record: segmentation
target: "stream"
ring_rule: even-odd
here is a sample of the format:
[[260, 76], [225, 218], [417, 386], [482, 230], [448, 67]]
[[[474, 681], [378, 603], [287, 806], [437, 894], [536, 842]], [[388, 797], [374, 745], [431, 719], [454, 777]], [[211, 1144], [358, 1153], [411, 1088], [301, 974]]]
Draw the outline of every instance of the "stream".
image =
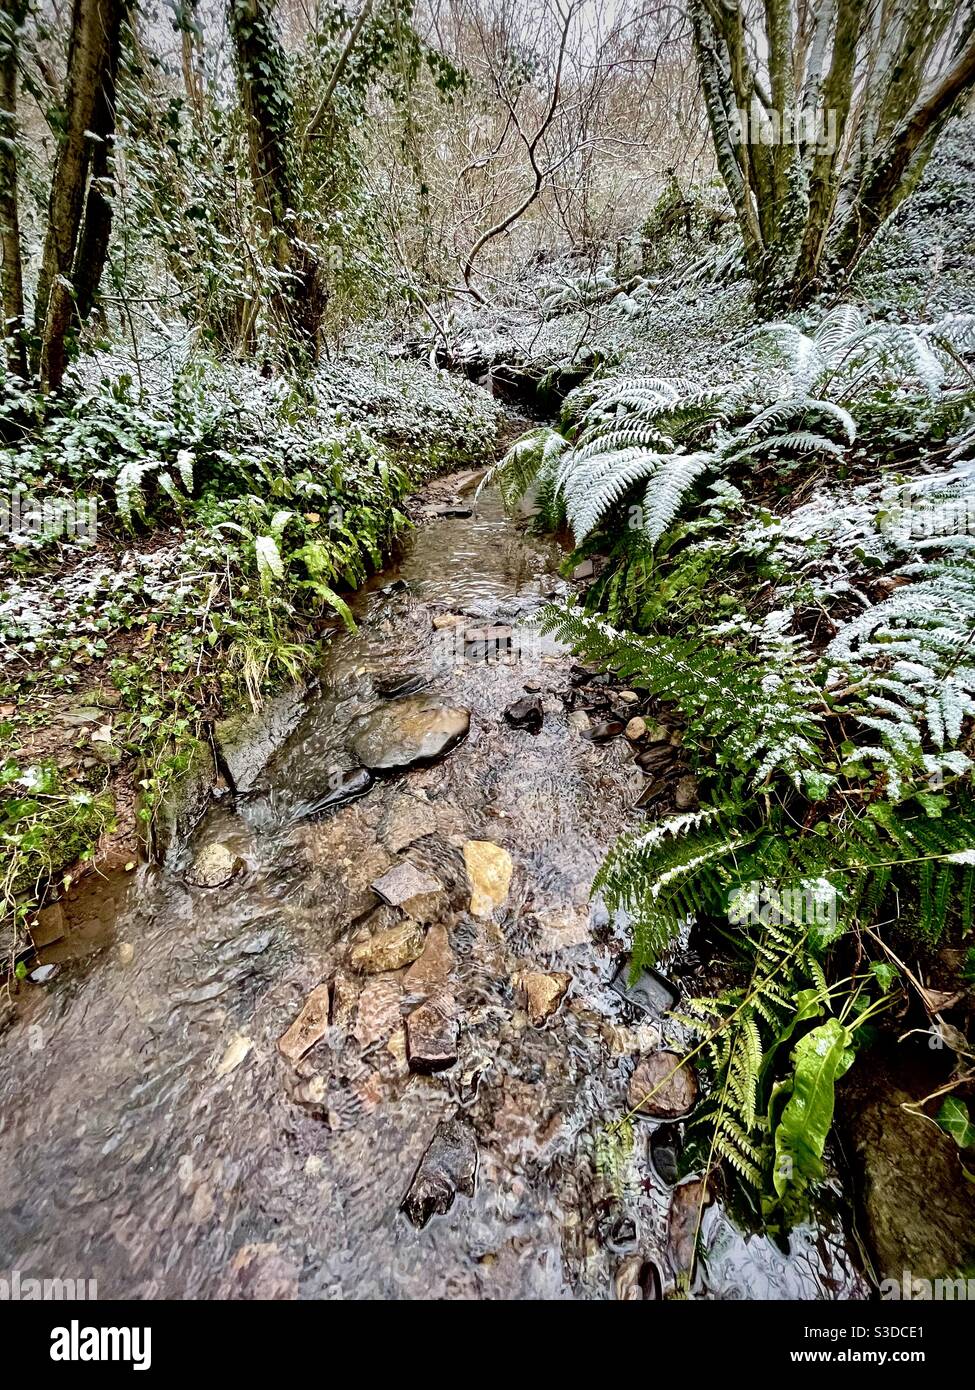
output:
[[[656, 1121], [637, 1117], [631, 1147], [608, 1161], [604, 1128], [626, 1112], [629, 1079], [639, 1056], [683, 1041], [669, 1017], [666, 981], [635, 997], [616, 978], [626, 962], [625, 931], [588, 892], [594, 874], [613, 838], [642, 818], [632, 807], [647, 783], [626, 737], [587, 738], [575, 659], [530, 626], [545, 599], [569, 592], [554, 543], [522, 533], [491, 490], [417, 527], [393, 564], [354, 598], [358, 632], [335, 636], [308, 691], [291, 692], [268, 709], [261, 731], [226, 756], [235, 782], [156, 865], [105, 882], [91, 876], [74, 890], [77, 931], [41, 954], [63, 968], [48, 985], [19, 987], [15, 1017], [0, 1037], [0, 1270], [97, 1280], [99, 1298], [634, 1298], [672, 1293], [688, 1270], [672, 1171], [650, 1152]], [[869, 1293], [839, 1219], [830, 1210], [779, 1245], [738, 1228], [718, 1198], [705, 1209], [690, 1296], [712, 1298], [859, 1298]], [[447, 707], [448, 750], [430, 762], [358, 775], [356, 750], [442, 732]], [[395, 968], [357, 968], [383, 931], [402, 949], [404, 915], [424, 944], [418, 961]], [[702, 992], [701, 961], [688, 949], [661, 967], [676, 992]], [[397, 900], [404, 865], [413, 866], [407, 909], [384, 904], [371, 885], [399, 866], [386, 893]], [[512, 726], [504, 711], [527, 696], [541, 730]], [[484, 873], [480, 902], [471, 903], [472, 864]], [[297, 1038], [292, 1025], [316, 989]]]

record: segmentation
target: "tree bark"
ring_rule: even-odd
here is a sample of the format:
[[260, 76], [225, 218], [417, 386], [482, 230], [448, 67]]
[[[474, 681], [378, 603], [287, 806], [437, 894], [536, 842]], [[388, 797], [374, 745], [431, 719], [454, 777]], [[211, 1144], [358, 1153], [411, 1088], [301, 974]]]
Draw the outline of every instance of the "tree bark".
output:
[[[34, 328], [40, 345], [39, 368], [44, 390], [59, 389], [67, 362], [67, 336], [76, 311], [74, 274], [93, 158], [94, 133], [105, 143], [114, 131], [114, 101], [122, 19], [127, 8], [127, 0], [74, 0], [69, 45], [63, 133], [55, 162], [49, 201], [47, 229], [37, 285]], [[93, 206], [89, 250], [102, 260], [83, 270], [86, 288], [100, 276], [107, 244], [106, 209], [98, 203]], [[108, 153], [103, 149], [95, 163], [97, 169]]]
[[19, 31], [26, 18], [27, 0], [8, 0], [0, 17], [0, 253], [2, 260], [0, 279], [3, 319], [2, 337], [6, 343], [8, 369], [22, 377], [28, 376], [24, 303], [22, 253], [19, 218], [17, 155], [18, 127], [17, 115]]
[[252, 183], [261, 221], [270, 244], [272, 261], [281, 275], [281, 286], [276, 298], [291, 335], [289, 351], [317, 361], [324, 296], [320, 265], [312, 249], [299, 236], [297, 223], [299, 203], [287, 154], [295, 135], [286, 61], [268, 0], [228, 0], [228, 22], [232, 39], [241, 105], [245, 120]]

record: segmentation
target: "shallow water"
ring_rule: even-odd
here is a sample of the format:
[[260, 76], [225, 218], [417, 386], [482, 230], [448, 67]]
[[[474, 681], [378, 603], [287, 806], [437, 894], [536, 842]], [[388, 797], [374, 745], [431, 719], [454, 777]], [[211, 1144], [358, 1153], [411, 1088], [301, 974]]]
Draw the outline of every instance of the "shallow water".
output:
[[[614, 1182], [595, 1154], [604, 1123], [621, 1115], [636, 1052], [681, 1038], [667, 1018], [641, 1015], [609, 987], [626, 945], [598, 903], [589, 904], [589, 884], [607, 846], [639, 814], [630, 808], [645, 782], [624, 739], [595, 746], [567, 722], [571, 659], [526, 626], [545, 596], [559, 589], [552, 546], [520, 535], [488, 492], [473, 517], [429, 522], [412, 537], [400, 561], [356, 597], [359, 632], [335, 639], [284, 743], [243, 793], [214, 803], [188, 845], [176, 845], [162, 868], [144, 868], [115, 884], [107, 923], [102, 892], [83, 888], [100, 905], [82, 953], [48, 986], [21, 989], [16, 1019], [0, 1039], [0, 1272], [97, 1279], [99, 1297], [609, 1297], [636, 1255], [657, 1265], [665, 1292], [678, 1274], [667, 1241], [668, 1188], [649, 1163], [650, 1120], [634, 1123], [635, 1146]], [[400, 975], [353, 978], [345, 958], [358, 921], [378, 903], [369, 884], [402, 857], [433, 872], [445, 885], [460, 1033], [457, 1065], [431, 1078], [409, 1073], [401, 1019], [409, 1006]], [[695, 1297], [859, 1297], [866, 1291], [835, 1221], [794, 1233], [787, 1255], [766, 1239], [740, 1233], [717, 1203], [705, 1214]], [[363, 799], [325, 816], [315, 807], [354, 762], [348, 748], [353, 721], [382, 702], [376, 683], [415, 673], [429, 692], [471, 709], [470, 735], [438, 764], [379, 779]], [[417, 1231], [398, 1208], [439, 1119], [459, 1115], [473, 1128], [478, 1151], [475, 1192]], [[516, 866], [507, 903], [487, 919], [470, 917], [461, 846], [472, 838], [507, 848]], [[294, 1068], [276, 1044], [315, 985], [339, 977], [349, 1003], [323, 1040]], [[515, 659], [509, 664], [473, 657], [431, 626], [434, 611], [513, 625]], [[530, 1024], [514, 977], [523, 970], [566, 971], [573, 981], [559, 1011], [540, 1028]], [[195, 888], [185, 874], [202, 842], [228, 844], [247, 866], [224, 888]], [[507, 727], [501, 715], [527, 684], [541, 687], [546, 719], [538, 736]], [[411, 826], [424, 834], [399, 850]]]

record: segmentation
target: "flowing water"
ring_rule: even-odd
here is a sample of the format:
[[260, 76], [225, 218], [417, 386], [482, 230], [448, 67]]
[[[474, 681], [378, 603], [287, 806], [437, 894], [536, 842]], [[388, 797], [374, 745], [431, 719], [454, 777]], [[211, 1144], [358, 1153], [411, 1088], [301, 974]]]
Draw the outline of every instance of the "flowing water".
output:
[[[77, 890], [92, 903], [89, 923], [49, 955], [68, 962], [50, 985], [20, 987], [15, 1019], [0, 1038], [0, 1268], [43, 1277], [97, 1278], [99, 1297], [324, 1297], [545, 1298], [634, 1296], [636, 1269], [652, 1262], [666, 1293], [683, 1263], [667, 1224], [673, 1192], [648, 1159], [653, 1121], [637, 1119], [632, 1149], [607, 1147], [603, 1127], [622, 1114], [636, 1055], [681, 1038], [667, 1017], [638, 1008], [610, 987], [626, 951], [622, 934], [588, 890], [607, 845], [641, 816], [631, 808], [645, 781], [624, 738], [597, 745], [572, 724], [572, 658], [527, 627], [545, 597], [562, 589], [554, 547], [521, 534], [488, 491], [472, 516], [432, 521], [415, 531], [398, 563], [356, 596], [359, 631], [331, 641], [311, 694], [282, 701], [268, 717], [278, 742], [266, 763], [211, 806], [188, 841], [176, 841], [162, 866]], [[409, 1071], [402, 1019], [415, 1002], [401, 972], [360, 976], [349, 970], [348, 948], [379, 901], [369, 885], [404, 858], [440, 880], [431, 913], [446, 928], [459, 1029], [457, 1064], [431, 1077]], [[737, 1229], [718, 1201], [706, 1209], [692, 1294], [707, 1297], [860, 1297], [866, 1292], [835, 1217], [793, 1233], [788, 1250]], [[358, 717], [389, 702], [399, 680], [471, 711], [470, 735], [438, 762], [379, 778], [360, 800], [326, 813], [321, 800], [356, 763], [348, 748]], [[475, 1189], [418, 1230], [399, 1207], [439, 1122], [459, 1117], [477, 1145]], [[462, 847], [473, 839], [504, 847], [515, 865], [507, 900], [492, 912], [472, 917]], [[276, 1045], [312, 989], [335, 981], [331, 1027], [296, 1066]], [[512, 651], [492, 660], [431, 620], [447, 611], [513, 628]], [[560, 1008], [538, 1027], [527, 1016], [520, 974], [564, 971], [572, 980]], [[221, 888], [195, 887], [192, 866], [203, 844], [237, 855], [240, 871]], [[502, 713], [529, 685], [543, 700], [544, 723], [538, 735], [507, 726]], [[700, 989], [699, 964], [690, 953], [667, 967], [676, 988]]]

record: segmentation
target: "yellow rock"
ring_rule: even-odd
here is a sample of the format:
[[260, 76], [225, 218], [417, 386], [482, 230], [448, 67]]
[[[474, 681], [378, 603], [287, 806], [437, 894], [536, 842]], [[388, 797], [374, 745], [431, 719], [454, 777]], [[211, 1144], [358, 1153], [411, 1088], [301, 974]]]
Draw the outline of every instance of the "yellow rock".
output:
[[463, 851], [467, 873], [471, 888], [470, 913], [476, 917], [488, 917], [507, 900], [513, 869], [511, 857], [503, 848], [489, 841], [472, 841], [464, 842]]

